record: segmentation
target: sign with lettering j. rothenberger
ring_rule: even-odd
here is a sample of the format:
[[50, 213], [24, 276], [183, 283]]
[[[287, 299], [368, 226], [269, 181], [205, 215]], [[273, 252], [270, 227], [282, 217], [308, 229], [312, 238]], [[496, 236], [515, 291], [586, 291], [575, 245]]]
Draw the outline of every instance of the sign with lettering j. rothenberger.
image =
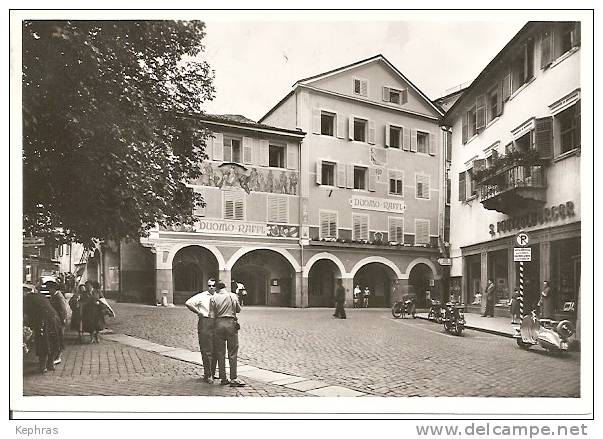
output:
[[393, 213], [403, 214], [405, 210], [405, 205], [404, 201], [392, 199], [356, 196], [352, 196], [350, 200], [351, 208], [378, 211]]

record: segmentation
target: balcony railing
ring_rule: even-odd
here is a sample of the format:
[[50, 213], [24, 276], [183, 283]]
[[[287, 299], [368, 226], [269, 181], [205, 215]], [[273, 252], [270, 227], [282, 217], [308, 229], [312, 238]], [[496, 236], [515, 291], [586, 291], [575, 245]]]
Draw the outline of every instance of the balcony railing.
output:
[[478, 191], [481, 202], [487, 201], [507, 192], [517, 189], [546, 189], [545, 169], [545, 165], [521, 165], [519, 164], [504, 168], [495, 174], [483, 180], [479, 184]]

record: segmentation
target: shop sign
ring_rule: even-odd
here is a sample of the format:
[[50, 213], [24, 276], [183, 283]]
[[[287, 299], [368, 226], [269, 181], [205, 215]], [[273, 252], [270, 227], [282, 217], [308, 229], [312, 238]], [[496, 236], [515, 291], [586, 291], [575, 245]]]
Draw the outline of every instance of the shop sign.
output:
[[499, 221], [495, 224], [489, 224], [489, 233], [493, 236], [497, 233], [502, 233], [524, 228], [543, 224], [568, 218], [575, 216], [575, 204], [571, 201], [557, 205], [551, 207], [547, 207], [515, 217], [511, 217], [505, 220]]
[[264, 223], [257, 223], [234, 221], [222, 220], [200, 219], [195, 225], [195, 231], [208, 234], [229, 235], [258, 236], [265, 236], [269, 235], [269, 227]]
[[442, 265], [443, 266], [450, 266], [451, 264], [451, 258], [438, 258], [437, 260], [438, 264]]
[[514, 262], [531, 262], [531, 248], [527, 247], [514, 247]]
[[274, 224], [268, 224], [268, 236], [272, 237], [299, 238], [299, 226], [293, 226]]
[[392, 213], [403, 214], [405, 210], [405, 205], [404, 201], [382, 198], [377, 198], [356, 196], [352, 196], [350, 200], [351, 208], [378, 211], [382, 211]]

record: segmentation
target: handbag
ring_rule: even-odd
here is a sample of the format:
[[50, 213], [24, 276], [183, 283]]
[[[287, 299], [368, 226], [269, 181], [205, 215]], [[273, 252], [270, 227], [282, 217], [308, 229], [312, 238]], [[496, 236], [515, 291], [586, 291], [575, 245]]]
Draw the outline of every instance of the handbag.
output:
[[235, 314], [234, 318], [235, 328], [237, 331], [240, 330], [240, 325], [238, 321], [236, 310], [236, 307], [233, 301], [232, 296], [230, 296], [232, 307], [233, 305], [234, 314]]

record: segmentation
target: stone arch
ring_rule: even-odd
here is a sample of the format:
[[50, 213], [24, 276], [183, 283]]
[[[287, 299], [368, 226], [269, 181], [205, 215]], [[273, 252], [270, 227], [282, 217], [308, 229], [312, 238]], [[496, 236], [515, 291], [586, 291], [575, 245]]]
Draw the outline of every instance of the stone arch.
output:
[[327, 252], [322, 252], [316, 254], [309, 259], [303, 269], [303, 277], [308, 277], [308, 276], [313, 265], [318, 261], [324, 259], [332, 261], [339, 269], [341, 274], [342, 278], [346, 277], [347, 272], [344, 265], [339, 258], [332, 254]]
[[225, 270], [231, 270], [237, 261], [244, 255], [252, 251], [259, 250], [267, 250], [272, 251], [278, 253], [288, 260], [296, 273], [302, 271], [300, 264], [294, 258], [287, 250], [278, 248], [270, 247], [243, 247], [238, 250], [231, 256], [229, 260], [225, 265]]
[[218, 263], [218, 269], [223, 271], [226, 264], [226, 262], [221, 252], [215, 246], [195, 243], [194, 244], [188, 243], [180, 243], [171, 248], [170, 253], [166, 262], [166, 266], [172, 267], [174, 256], [181, 250], [186, 247], [193, 247], [195, 246], [203, 248], [209, 251], [213, 254], [216, 259]]
[[393, 270], [398, 279], [403, 279], [407, 278], [406, 275], [402, 274], [398, 267], [390, 260], [386, 258], [379, 256], [371, 256], [363, 259], [356, 264], [348, 274], [348, 277], [354, 278], [359, 269], [368, 264], [373, 263], [380, 263], [387, 266]]
[[442, 277], [438, 274], [437, 269], [432, 261], [428, 259], [424, 258], [416, 258], [408, 264], [406, 272], [406, 278], [408, 278], [413, 268], [419, 264], [423, 264], [429, 267], [432, 271], [433, 279], [437, 280]]

